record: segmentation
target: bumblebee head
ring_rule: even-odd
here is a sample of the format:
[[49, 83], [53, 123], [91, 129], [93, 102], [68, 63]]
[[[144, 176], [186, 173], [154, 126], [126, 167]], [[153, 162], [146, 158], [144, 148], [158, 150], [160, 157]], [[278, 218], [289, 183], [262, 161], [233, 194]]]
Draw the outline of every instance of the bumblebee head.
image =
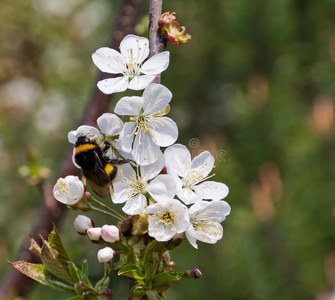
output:
[[82, 135], [82, 134], [77, 137], [77, 140], [75, 145], [76, 147], [83, 144], [97, 144], [97, 138], [96, 136], [92, 137], [87, 137], [86, 135]]

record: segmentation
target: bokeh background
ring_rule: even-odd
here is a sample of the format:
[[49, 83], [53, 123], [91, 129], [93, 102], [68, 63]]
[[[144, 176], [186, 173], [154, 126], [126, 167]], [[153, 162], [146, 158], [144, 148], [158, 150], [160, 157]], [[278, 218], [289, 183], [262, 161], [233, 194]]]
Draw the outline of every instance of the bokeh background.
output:
[[[180, 133], [179, 142], [188, 146], [194, 155], [205, 149], [211, 151], [216, 158], [215, 180], [226, 183], [231, 189], [227, 199], [233, 211], [224, 223], [224, 238], [215, 245], [199, 244], [199, 250], [193, 249], [186, 241], [171, 253], [178, 271], [198, 266], [204, 277], [198, 281], [184, 279], [173, 284], [167, 296], [171, 300], [194, 299], [237, 300], [241, 299], [274, 300], [312, 299], [323, 300], [334, 299], [335, 273], [335, 167], [334, 103], [335, 95], [335, 6], [332, 0], [211, 0], [170, 0], [163, 3], [163, 11], [176, 11], [178, 19], [192, 36], [190, 43], [181, 46], [167, 45], [171, 55], [170, 67], [162, 74], [162, 81], [173, 93], [170, 116], [178, 123]], [[0, 272], [3, 279], [9, 267], [5, 259], [14, 260], [36, 217], [41, 201], [40, 191], [24, 178], [31, 170], [50, 169], [49, 182], [53, 184], [62, 158], [69, 147], [67, 132], [76, 128], [95, 83], [97, 71], [91, 60], [91, 54], [98, 48], [106, 45], [118, 3], [114, 0], [14, 0], [0, 2]], [[98, 247], [75, 233], [72, 223], [77, 213], [69, 210], [60, 230], [71, 258], [78, 264], [87, 256], [92, 279], [101, 274], [103, 266], [97, 263], [96, 254]], [[65, 299], [68, 295], [37, 285], [27, 299]], [[127, 281], [114, 275], [112, 279], [112, 289], [117, 299], [126, 299]], [[146, 35], [148, 17], [146, 8], [135, 33]], [[89, 214], [93, 218], [104, 224], [100, 216]]]

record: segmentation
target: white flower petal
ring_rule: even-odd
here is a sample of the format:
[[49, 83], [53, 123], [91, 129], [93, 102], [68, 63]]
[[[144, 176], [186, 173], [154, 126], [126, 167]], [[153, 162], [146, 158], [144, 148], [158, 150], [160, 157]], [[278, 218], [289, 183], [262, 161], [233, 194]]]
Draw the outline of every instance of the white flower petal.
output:
[[160, 175], [159, 175], [150, 182], [146, 188], [146, 189], [152, 198], [157, 202], [164, 201], [168, 200], [174, 197], [176, 193], [176, 189], [175, 184], [173, 179], [170, 175], [162, 174]]
[[137, 179], [136, 173], [133, 168], [130, 164], [125, 164], [121, 166], [119, 166], [120, 170], [119, 169], [120, 176], [120, 180], [125, 181], [131, 181], [133, 180], [135, 182], [139, 181]]
[[107, 136], [112, 136], [119, 135], [121, 131], [123, 126], [123, 122], [122, 121], [117, 115], [110, 113], [105, 113], [97, 119], [97, 123], [102, 132]]
[[125, 58], [128, 64], [129, 63], [134, 63], [136, 64], [141, 63], [146, 59], [149, 54], [149, 42], [147, 38], [142, 37], [131, 34], [129, 34], [121, 41], [120, 46], [120, 50], [122, 54]]
[[195, 171], [199, 174], [197, 175], [201, 175], [205, 177], [210, 173], [214, 165], [214, 158], [210, 152], [206, 151], [205, 151], [201, 153], [192, 160], [190, 169]]
[[224, 184], [219, 182], [211, 181], [206, 181], [194, 186], [195, 193], [200, 197], [203, 199], [219, 200], [224, 198], [228, 195], [229, 191], [229, 188]]
[[213, 221], [217, 222], [221, 222], [225, 220], [226, 216], [230, 214], [231, 210], [231, 208], [227, 202], [225, 201], [211, 201], [207, 207], [203, 210], [209, 218]]
[[112, 196], [112, 202], [115, 203], [123, 203], [127, 201], [131, 198], [132, 195], [130, 186], [124, 182], [118, 181], [113, 184], [114, 192], [114, 193]]
[[123, 150], [128, 152], [132, 151], [132, 146], [134, 138], [135, 123], [133, 122], [128, 122], [126, 123], [125, 123], [119, 137], [119, 139], [121, 142], [122, 151]]
[[172, 98], [172, 93], [164, 86], [160, 84], [153, 83], [148, 86], [144, 91], [142, 96], [144, 99], [144, 106], [143, 104], [144, 115], [151, 115], [156, 113], [166, 108]]
[[134, 141], [133, 150], [133, 156], [136, 162], [140, 165], [146, 165], [151, 164], [158, 160], [162, 153], [159, 146], [154, 143], [152, 137], [150, 133], [142, 130], [140, 130], [138, 134], [136, 136]]
[[75, 144], [79, 135], [84, 135], [88, 137], [93, 137], [97, 136], [99, 140], [102, 136], [97, 128], [90, 126], [86, 125], [82, 125], [77, 128], [77, 130], [71, 131], [68, 134], [68, 139], [70, 143]]
[[156, 117], [158, 118], [151, 119], [150, 133], [151, 133], [155, 143], [160, 146], [162, 147], [166, 147], [171, 145], [177, 140], [178, 136], [178, 128], [175, 122], [171, 119], [167, 117]]
[[138, 75], [140, 76], [136, 76], [129, 82], [128, 89], [137, 90], [142, 90], [144, 89], [154, 80], [155, 76], [156, 75]]
[[186, 146], [180, 144], [176, 144], [167, 148], [164, 153], [165, 159], [165, 163], [167, 167], [167, 171], [169, 175], [169, 173], [174, 173], [180, 176], [181, 177], [186, 177], [186, 176], [189, 171], [188, 167], [189, 169], [191, 162], [191, 156], [189, 151]]
[[195, 230], [193, 226], [189, 226], [185, 233], [186, 238], [187, 238], [190, 243], [194, 248], [198, 249], [198, 246], [196, 242], [197, 240], [197, 235]]
[[128, 77], [124, 76], [121, 77], [104, 79], [98, 82], [97, 85], [98, 87], [103, 93], [108, 94], [125, 91], [127, 89], [129, 81], [128, 82]]
[[132, 96], [130, 97], [126, 96], [126, 97], [121, 98], [117, 103], [115, 107], [114, 112], [119, 115], [138, 116], [140, 113], [143, 106], [144, 99], [141, 97], [136, 96]]
[[115, 74], [122, 73], [123, 71], [125, 60], [121, 54], [115, 50], [107, 47], [102, 47], [92, 54], [92, 59], [95, 65], [103, 72]]
[[162, 154], [157, 161], [152, 164], [141, 166], [140, 169], [141, 178], [145, 181], [147, 181], [154, 178], [155, 177], [160, 173], [164, 166], [164, 157]]
[[135, 215], [139, 214], [145, 209], [146, 203], [146, 197], [142, 194], [137, 194], [129, 200], [126, 203], [122, 209], [126, 214], [131, 215]]
[[201, 199], [198, 195], [197, 195], [189, 188], [182, 188], [181, 191], [178, 192], [177, 195], [184, 203], [188, 205], [189, 204], [195, 203], [202, 200]]
[[141, 72], [145, 74], [156, 75], [161, 73], [167, 69], [169, 65], [169, 61], [170, 55], [169, 51], [165, 51], [160, 53], [153, 56], [144, 63], [141, 68]]

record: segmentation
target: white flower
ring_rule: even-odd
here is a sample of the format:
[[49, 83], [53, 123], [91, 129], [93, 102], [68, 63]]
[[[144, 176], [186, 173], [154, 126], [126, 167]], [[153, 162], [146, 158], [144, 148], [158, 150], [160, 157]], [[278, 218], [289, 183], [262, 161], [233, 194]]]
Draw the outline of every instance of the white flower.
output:
[[212, 176], [208, 176], [214, 166], [214, 157], [207, 151], [202, 152], [192, 160], [189, 150], [183, 145], [179, 144], [175, 144], [165, 150], [164, 155], [168, 174], [172, 175], [175, 180], [177, 188], [177, 196], [186, 204], [191, 204], [205, 199], [218, 200], [225, 198], [228, 194], [229, 190], [225, 184], [213, 181], [202, 182]]
[[76, 230], [79, 234], [86, 234], [86, 231], [94, 226], [94, 222], [89, 218], [84, 215], [78, 215], [74, 221], [74, 226]]
[[179, 200], [171, 199], [160, 202], [151, 205], [146, 208], [146, 213], [152, 215], [149, 218], [149, 224], [148, 228], [150, 236], [154, 238], [158, 241], [164, 242], [169, 240], [176, 234], [185, 232], [190, 225], [190, 220], [188, 212], [187, 207], [183, 205]]
[[133, 169], [129, 164], [122, 166], [124, 167], [120, 170], [121, 180], [113, 183], [114, 193], [111, 200], [115, 203], [126, 203], [122, 209], [127, 215], [135, 215], [141, 213], [145, 208], [147, 204], [147, 200], [145, 194], [148, 193], [157, 202], [163, 201], [174, 197], [176, 192], [174, 181], [171, 176], [165, 174], [158, 175], [164, 166], [164, 160], [158, 160], [157, 162], [151, 165], [141, 166], [139, 171]]
[[92, 227], [94, 228], [90, 228], [87, 230], [87, 234], [90, 240], [93, 241], [99, 241], [101, 237], [101, 227]]
[[165, 86], [158, 84], [150, 84], [144, 91], [142, 97], [132, 96], [134, 97], [124, 97], [116, 104], [115, 113], [122, 115], [130, 116], [130, 121], [125, 123], [119, 137], [122, 142], [122, 149], [127, 152], [132, 152], [133, 157], [138, 164], [143, 165], [150, 164], [158, 160], [161, 155], [160, 147], [166, 147], [174, 143], [178, 136], [178, 129], [176, 123], [170, 118], [161, 115], [167, 112], [162, 112], [168, 105], [172, 98], [172, 94]]
[[98, 129], [94, 127], [86, 125], [82, 125], [77, 128], [77, 130], [70, 131], [68, 134], [68, 139], [70, 143], [75, 144], [77, 140], [78, 136], [84, 135], [88, 137], [88, 138], [97, 137], [98, 140], [102, 139], [103, 137]]
[[115, 254], [115, 252], [112, 248], [107, 246], [107, 247], [100, 249], [97, 254], [98, 261], [101, 263], [105, 263], [111, 261]]
[[101, 229], [101, 236], [103, 240], [110, 243], [114, 243], [120, 240], [120, 232], [118, 228], [114, 225], [103, 225]]
[[92, 56], [94, 64], [103, 72], [114, 74], [123, 74], [123, 77], [105, 79], [98, 82], [98, 87], [103, 93], [108, 94], [125, 91], [128, 88], [134, 90], [142, 90], [152, 82], [156, 75], [166, 70], [169, 64], [169, 52], [165, 51], [155, 55], [148, 60], [142, 65], [143, 61], [149, 56], [149, 43], [148, 39], [130, 34], [123, 39], [120, 44], [120, 53], [113, 49], [106, 47], [98, 49]]
[[60, 202], [68, 205], [72, 205], [78, 202], [82, 197], [84, 193], [84, 186], [83, 184], [77, 176], [71, 176], [73, 175], [63, 178], [59, 178], [54, 186], [53, 190], [53, 194], [56, 200]]
[[185, 234], [191, 245], [197, 249], [198, 247], [196, 243], [197, 240], [207, 243], [213, 244], [222, 238], [223, 229], [220, 223], [225, 220], [226, 216], [230, 214], [231, 209], [227, 202], [223, 201], [212, 201], [210, 202], [204, 201], [192, 205], [189, 209], [190, 221], [192, 225], [187, 229]]

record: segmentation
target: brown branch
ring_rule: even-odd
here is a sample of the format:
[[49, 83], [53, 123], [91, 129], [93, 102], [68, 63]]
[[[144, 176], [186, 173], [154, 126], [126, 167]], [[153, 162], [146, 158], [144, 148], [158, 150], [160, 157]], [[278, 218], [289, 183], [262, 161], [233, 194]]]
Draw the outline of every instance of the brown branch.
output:
[[[44, 202], [41, 206], [31, 230], [31, 235], [35, 240], [40, 241], [39, 234], [46, 238], [48, 234], [52, 229], [52, 223], [59, 226], [66, 210], [66, 206], [60, 203], [53, 198], [52, 191], [52, 186], [42, 183], [41, 188], [43, 194]], [[121, 0], [119, 10], [111, 35], [110, 42], [110, 48], [117, 48], [125, 35], [132, 33], [142, 10], [143, 0]], [[27, 295], [33, 286], [34, 281], [11, 267], [2, 284], [0, 294], [1, 298], [17, 296], [23, 297]], [[100, 115], [108, 110], [109, 104], [113, 95], [106, 95], [99, 91], [95, 85], [94, 89], [83, 116], [80, 124], [96, 125], [96, 120]], [[68, 175], [79, 175], [79, 170], [72, 164], [72, 148], [70, 148], [64, 158], [59, 172], [57, 177], [64, 177]], [[24, 242], [19, 253], [17, 260], [24, 260], [30, 262], [38, 262], [37, 256], [28, 250], [29, 246], [29, 239], [27, 238]], [[108, 77], [106, 74], [99, 74], [99, 80]]]
[[[162, 37], [159, 29], [158, 22], [162, 13], [162, 0], [150, 0], [149, 15], [149, 42], [150, 50], [149, 57], [164, 51], [166, 48], [166, 40]], [[153, 82], [158, 83], [160, 83], [160, 78], [161, 78], [160, 74], [158, 75], [157, 75]]]

